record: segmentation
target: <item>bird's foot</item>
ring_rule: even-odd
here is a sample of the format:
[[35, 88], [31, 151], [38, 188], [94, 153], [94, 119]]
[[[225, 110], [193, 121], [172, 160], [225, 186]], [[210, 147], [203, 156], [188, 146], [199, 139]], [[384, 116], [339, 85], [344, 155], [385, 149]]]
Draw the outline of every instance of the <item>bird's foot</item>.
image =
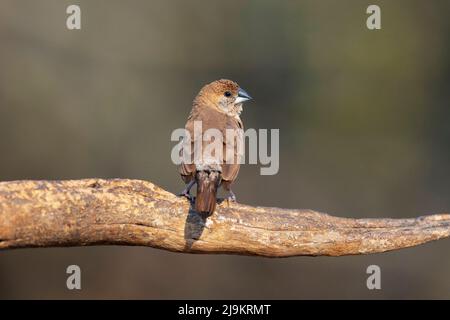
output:
[[180, 193], [176, 196], [181, 197], [185, 197], [189, 200], [191, 204], [194, 203], [195, 199], [195, 197], [194, 197], [187, 192], [184, 191]]
[[229, 202], [237, 202], [236, 196], [231, 190], [230, 193], [228, 197], [225, 199]]

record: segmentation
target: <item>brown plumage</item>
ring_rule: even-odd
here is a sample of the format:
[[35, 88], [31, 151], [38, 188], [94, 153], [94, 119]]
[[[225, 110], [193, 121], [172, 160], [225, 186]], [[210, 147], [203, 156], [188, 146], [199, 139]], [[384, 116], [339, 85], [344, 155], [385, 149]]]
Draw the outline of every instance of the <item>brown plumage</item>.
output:
[[[240, 118], [243, 102], [252, 99], [238, 84], [230, 80], [221, 79], [204, 86], [194, 100], [192, 109], [188, 118], [185, 128], [191, 136], [191, 140], [187, 142], [191, 146], [190, 163], [181, 163], [179, 170], [182, 178], [187, 185], [181, 194], [191, 199], [189, 191], [193, 184], [197, 183], [197, 194], [195, 202], [195, 208], [197, 212], [211, 214], [213, 213], [216, 205], [217, 189], [222, 185], [230, 194], [229, 199], [236, 201], [235, 196], [231, 189], [231, 185], [238, 175], [240, 165], [239, 160], [242, 154], [237, 139], [241, 139], [239, 132], [243, 130], [243, 124]], [[207, 152], [210, 141], [203, 136], [208, 129], [215, 129], [222, 134], [223, 140], [222, 156]], [[200, 143], [202, 144], [202, 152], [196, 159], [193, 154], [195, 150], [195, 142]], [[201, 122], [201, 136], [194, 136], [195, 122]], [[227, 130], [237, 134], [234, 136], [227, 134]], [[226, 158], [227, 152], [232, 155], [232, 159]], [[184, 148], [181, 152], [188, 152]]]

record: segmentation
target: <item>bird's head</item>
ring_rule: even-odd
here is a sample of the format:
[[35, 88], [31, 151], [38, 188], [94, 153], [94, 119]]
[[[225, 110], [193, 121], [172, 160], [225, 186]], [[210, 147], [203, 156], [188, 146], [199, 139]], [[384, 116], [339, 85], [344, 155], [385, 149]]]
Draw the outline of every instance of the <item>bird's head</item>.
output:
[[246, 91], [241, 88], [236, 82], [230, 80], [222, 79], [208, 84], [203, 87], [200, 92], [196, 99], [200, 103], [206, 103], [212, 107], [218, 108], [220, 110], [226, 113], [236, 113], [239, 115], [242, 110], [242, 103], [252, 99]]

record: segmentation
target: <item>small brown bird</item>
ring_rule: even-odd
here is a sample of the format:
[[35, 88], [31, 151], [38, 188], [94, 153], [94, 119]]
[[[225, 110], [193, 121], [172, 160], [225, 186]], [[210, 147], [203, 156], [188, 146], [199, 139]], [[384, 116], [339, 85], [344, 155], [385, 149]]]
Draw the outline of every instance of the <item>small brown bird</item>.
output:
[[[182, 149], [182, 153], [191, 152], [187, 157], [194, 160], [189, 163], [182, 162], [179, 167], [179, 172], [187, 187], [179, 195], [185, 196], [192, 201], [190, 190], [195, 183], [197, 183], [197, 193], [195, 201], [195, 208], [197, 212], [210, 215], [214, 212], [216, 205], [216, 198], [218, 189], [221, 185], [229, 194], [228, 200], [236, 201], [236, 197], [231, 189], [231, 185], [238, 175], [242, 150], [235, 139], [239, 139], [239, 134], [230, 137], [229, 132], [243, 131], [243, 124], [240, 118], [243, 102], [252, 99], [247, 92], [239, 87], [234, 81], [222, 79], [205, 85], [194, 99], [192, 108], [185, 127], [191, 138], [188, 142], [190, 146], [189, 151]], [[208, 129], [215, 129], [223, 135], [223, 151], [221, 156], [213, 152], [207, 154], [208, 149], [207, 144], [214, 140], [205, 139], [204, 134]], [[200, 157], [195, 158], [196, 143], [201, 144], [202, 149]], [[201, 136], [195, 135], [194, 126], [201, 122]], [[226, 157], [228, 151], [232, 155], [231, 159]]]

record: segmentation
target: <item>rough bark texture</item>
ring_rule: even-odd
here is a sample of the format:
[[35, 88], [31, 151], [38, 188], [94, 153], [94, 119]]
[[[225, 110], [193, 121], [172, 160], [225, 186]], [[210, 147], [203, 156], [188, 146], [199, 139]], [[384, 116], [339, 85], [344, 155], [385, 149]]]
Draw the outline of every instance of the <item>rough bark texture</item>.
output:
[[177, 197], [149, 182], [134, 180], [113, 180], [87, 179], [70, 181], [22, 181], [0, 182], [0, 249], [27, 247], [73, 246], [109, 244], [114, 245], [140, 245], [180, 252], [201, 253], [222, 253], [279, 257], [306, 255], [324, 255], [333, 256], [374, 253], [414, 246], [433, 240], [450, 236], [450, 214], [441, 214], [409, 219], [352, 219], [335, 217], [315, 211], [257, 207], [225, 202], [217, 206], [216, 212], [210, 217], [202, 217], [193, 211], [186, 199]]

